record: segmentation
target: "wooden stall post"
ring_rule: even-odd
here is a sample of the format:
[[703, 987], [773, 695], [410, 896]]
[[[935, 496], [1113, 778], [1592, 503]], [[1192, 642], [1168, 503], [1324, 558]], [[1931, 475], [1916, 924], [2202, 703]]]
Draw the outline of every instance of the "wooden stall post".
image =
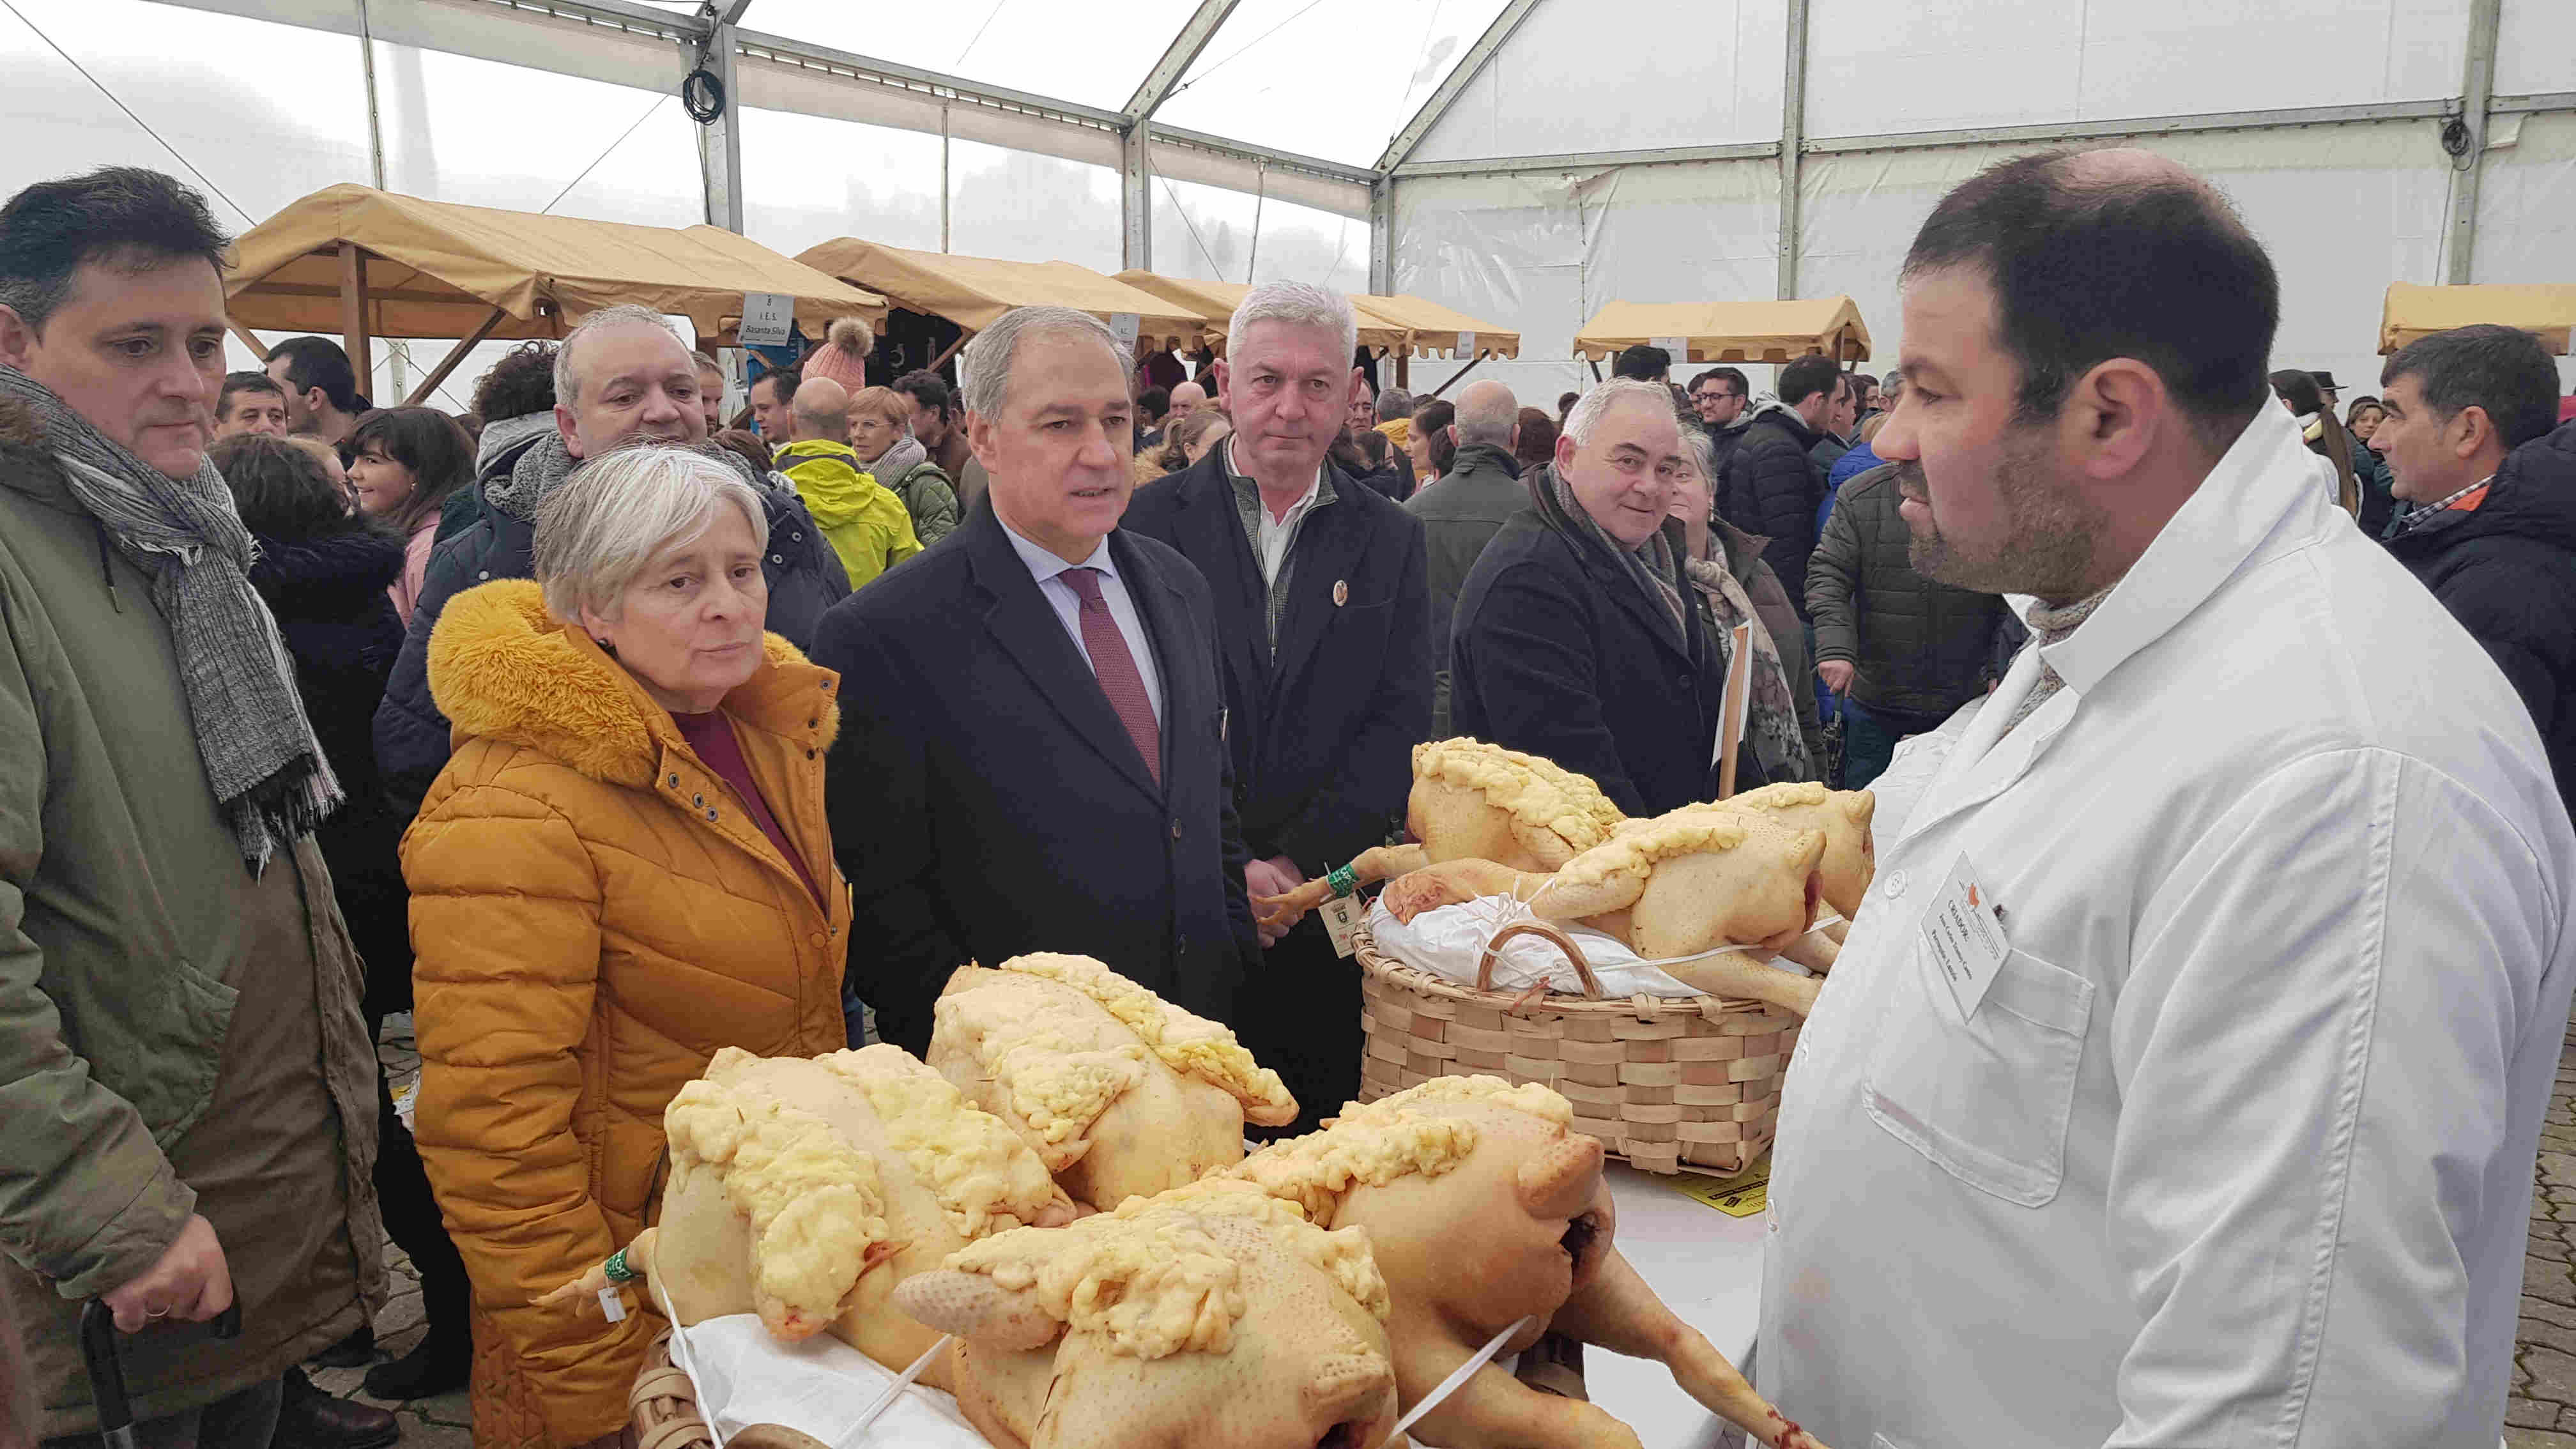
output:
[[230, 333], [258, 360], [264, 364], [269, 360], [270, 349], [258, 340], [254, 333], [238, 322], [228, 317], [227, 324]]
[[485, 341], [508, 315], [503, 308], [495, 307], [473, 332], [459, 341], [405, 399], [403, 406], [421, 406], [438, 386], [459, 366], [474, 347]]
[[372, 387], [372, 359], [365, 312], [366, 292], [366, 264], [364, 251], [354, 243], [343, 241], [339, 247], [344, 345], [350, 360], [358, 387], [362, 393]]

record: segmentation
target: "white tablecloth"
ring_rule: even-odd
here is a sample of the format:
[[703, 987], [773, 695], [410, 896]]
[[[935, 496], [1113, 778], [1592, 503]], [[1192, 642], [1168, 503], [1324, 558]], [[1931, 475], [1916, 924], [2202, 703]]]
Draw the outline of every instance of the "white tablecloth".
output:
[[[1674, 1312], [1705, 1334], [1721, 1354], [1741, 1366], [1755, 1338], [1759, 1317], [1763, 1215], [1734, 1218], [1681, 1194], [1656, 1176], [1614, 1161], [1607, 1170], [1617, 1213], [1615, 1244]], [[1583, 1358], [1590, 1399], [1634, 1428], [1647, 1449], [1714, 1449], [1728, 1431], [1726, 1423], [1680, 1391], [1663, 1365], [1588, 1348]]]

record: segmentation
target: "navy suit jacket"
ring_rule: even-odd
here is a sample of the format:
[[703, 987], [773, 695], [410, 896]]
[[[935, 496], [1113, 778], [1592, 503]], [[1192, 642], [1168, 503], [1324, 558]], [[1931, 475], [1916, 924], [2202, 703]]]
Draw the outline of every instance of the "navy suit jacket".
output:
[[1110, 534], [1111, 554], [1152, 640], [1163, 697], [1161, 783], [1157, 785], [1085, 660], [985, 502], [953, 534], [831, 609], [816, 632], [812, 660], [841, 674], [842, 724], [828, 763], [827, 792], [835, 849], [856, 901], [848, 968], [858, 994], [877, 1009], [880, 1035], [919, 1054], [929, 1042], [932, 1005], [954, 968], [1039, 951], [1087, 954], [1190, 1011], [1230, 1022], [1236, 985], [1260, 954], [1242, 880], [1246, 854], [1234, 815], [1210, 592], [1199, 572], [1165, 545], [1121, 531]]
[[1253, 857], [1287, 856], [1312, 877], [1383, 841], [1404, 815], [1411, 782], [1411, 751], [1431, 730], [1433, 663], [1424, 525], [1382, 494], [1335, 471], [1335, 502], [1310, 510], [1298, 527], [1275, 655], [1267, 642], [1268, 588], [1244, 530], [1221, 449], [1212, 449], [1199, 463], [1136, 494], [1121, 527], [1171, 544], [1206, 577], [1214, 595], [1216, 630], [1222, 652], [1236, 807]]

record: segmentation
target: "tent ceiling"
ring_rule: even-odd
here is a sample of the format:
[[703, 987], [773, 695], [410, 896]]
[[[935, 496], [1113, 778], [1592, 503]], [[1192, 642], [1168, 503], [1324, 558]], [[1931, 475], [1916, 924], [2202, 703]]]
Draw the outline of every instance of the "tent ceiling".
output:
[[723, 338], [737, 325], [747, 291], [790, 295], [800, 331], [819, 340], [832, 318], [855, 314], [881, 325], [886, 301], [729, 232], [710, 227], [656, 228], [433, 202], [343, 183], [302, 198], [243, 235], [235, 245], [236, 269], [227, 282], [229, 313], [238, 324], [257, 330], [336, 333], [343, 329], [340, 244], [353, 244], [367, 253], [367, 332], [374, 336], [459, 339], [476, 333], [498, 308], [506, 319], [481, 335], [496, 338], [557, 337], [588, 311], [628, 302], [692, 320], [701, 339]]

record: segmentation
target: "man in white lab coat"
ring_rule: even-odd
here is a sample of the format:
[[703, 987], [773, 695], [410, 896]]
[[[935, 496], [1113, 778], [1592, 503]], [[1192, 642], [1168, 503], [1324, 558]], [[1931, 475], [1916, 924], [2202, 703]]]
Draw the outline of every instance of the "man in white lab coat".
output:
[[2279, 295], [2272, 265], [2225, 201], [2191, 174], [2144, 152], [2029, 157], [1991, 169], [1945, 197], [1917, 238], [1904, 271], [1903, 398], [1874, 445], [1900, 467], [1916, 566], [1942, 582], [2022, 596], [2035, 635], [1881, 855], [1876, 882], [1789, 1068], [1771, 1190], [1759, 1367], [1764, 1393], [1836, 1449], [2069, 1449], [2073, 1446], [2495, 1446], [2507, 1387], [2536, 1144], [2576, 980], [2576, 844], [2533, 725], [2487, 654], [2313, 486], [2313, 461], [2265, 385]]

